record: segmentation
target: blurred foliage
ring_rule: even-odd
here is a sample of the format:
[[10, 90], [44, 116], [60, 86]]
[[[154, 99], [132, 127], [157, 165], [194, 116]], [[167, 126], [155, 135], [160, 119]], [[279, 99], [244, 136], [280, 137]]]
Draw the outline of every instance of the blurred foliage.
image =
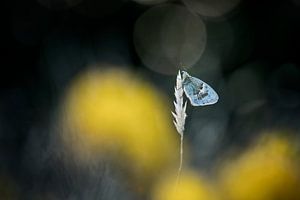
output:
[[208, 181], [201, 177], [194, 171], [190, 170], [182, 171], [178, 184], [177, 183], [176, 176], [172, 175], [163, 176], [160, 181], [155, 185], [152, 196], [152, 200], [209, 200], [218, 200], [218, 195], [212, 187]]
[[220, 178], [219, 183], [226, 199], [235, 200], [282, 200], [287, 199], [292, 200], [296, 200], [300, 198], [300, 177], [299, 148], [293, 139], [279, 134], [273, 133], [273, 135], [263, 135], [254, 145], [250, 145], [248, 150], [239, 156], [237, 159], [228, 161], [224, 164], [220, 170]]
[[67, 93], [65, 103], [63, 109], [65, 113], [64, 124], [66, 127], [66, 131], [63, 136], [65, 142], [71, 148], [75, 155], [79, 160], [83, 160], [87, 163], [100, 158], [114, 156], [111, 160], [117, 160], [124, 166], [128, 168], [139, 177], [151, 177], [159, 173], [160, 170], [165, 169], [174, 163], [176, 153], [176, 134], [168, 111], [171, 110], [166, 102], [164, 97], [151, 86], [125, 70], [111, 69], [107, 70], [91, 70], [83, 73], [73, 81]]

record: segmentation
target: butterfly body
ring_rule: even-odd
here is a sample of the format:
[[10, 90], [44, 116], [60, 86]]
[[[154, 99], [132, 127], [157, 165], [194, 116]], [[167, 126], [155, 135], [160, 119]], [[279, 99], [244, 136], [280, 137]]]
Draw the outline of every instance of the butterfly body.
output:
[[203, 106], [215, 104], [218, 100], [219, 99], [218, 95], [214, 90], [213, 88], [203, 81], [199, 79], [189, 75], [186, 71], [182, 71], [183, 83], [183, 88], [186, 95], [190, 101], [193, 106]]

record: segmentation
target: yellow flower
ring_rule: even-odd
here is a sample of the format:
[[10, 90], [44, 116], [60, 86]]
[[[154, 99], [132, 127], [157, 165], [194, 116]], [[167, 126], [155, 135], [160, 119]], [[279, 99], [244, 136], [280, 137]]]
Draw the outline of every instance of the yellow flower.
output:
[[220, 184], [226, 196], [231, 200], [299, 200], [300, 198], [300, 173], [299, 169], [300, 165], [296, 159], [296, 147], [290, 139], [277, 135], [275, 136], [264, 136], [251, 148], [236, 160], [226, 163], [224, 167], [221, 171]]
[[200, 177], [197, 173], [190, 171], [186, 171], [181, 174], [180, 181], [178, 185], [176, 183], [176, 176], [166, 176], [160, 181], [156, 184], [153, 191], [152, 200], [217, 200], [217, 194], [213, 190], [209, 183], [204, 179]]
[[76, 158], [86, 162], [91, 162], [98, 159], [100, 156], [116, 160], [126, 168], [130, 168], [132, 172], [140, 176], [151, 176], [166, 168], [172, 164], [177, 154], [177, 135], [173, 127], [172, 120], [170, 114], [171, 109], [166, 102], [164, 97], [151, 86], [125, 71], [114, 69], [103, 71], [94, 69], [82, 74], [76, 79], [72, 83], [67, 93], [64, 105], [64, 121], [65, 131], [63, 137], [65, 144], [73, 151]]

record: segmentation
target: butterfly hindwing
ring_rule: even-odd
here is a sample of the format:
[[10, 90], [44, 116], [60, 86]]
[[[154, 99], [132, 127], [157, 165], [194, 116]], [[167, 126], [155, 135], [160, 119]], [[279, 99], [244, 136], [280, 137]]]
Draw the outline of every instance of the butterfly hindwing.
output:
[[204, 106], [214, 104], [218, 101], [219, 98], [216, 92], [208, 84], [201, 80], [197, 78], [190, 76], [187, 72], [183, 71], [183, 83], [184, 91], [186, 95], [190, 101], [193, 106]]

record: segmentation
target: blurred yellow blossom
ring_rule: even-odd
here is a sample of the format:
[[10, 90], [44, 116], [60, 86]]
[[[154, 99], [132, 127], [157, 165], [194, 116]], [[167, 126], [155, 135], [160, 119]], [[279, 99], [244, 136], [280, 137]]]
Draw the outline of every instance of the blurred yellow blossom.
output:
[[226, 163], [222, 170], [221, 168], [220, 185], [226, 197], [231, 200], [300, 200], [300, 166], [297, 157], [297, 152], [296, 143], [289, 138], [275, 133], [272, 135], [266, 135], [260, 138], [257, 143], [253, 146], [236, 160]]
[[158, 91], [148, 84], [127, 71], [114, 69], [104, 70], [94, 69], [81, 74], [72, 83], [66, 95], [64, 106], [64, 120], [65, 130], [63, 138], [68, 147], [70, 147], [76, 157], [84, 161], [91, 162], [91, 160], [106, 156], [117, 160], [139, 176], [151, 176], [174, 163], [176, 159], [177, 151], [176, 145], [177, 141], [177, 135], [173, 127], [172, 120], [170, 114], [171, 109], [165, 98]]
[[202, 178], [196, 173], [192, 171], [183, 171], [180, 178], [180, 181], [177, 186], [177, 181], [176, 176], [167, 176], [163, 178], [155, 186], [153, 191], [152, 200], [218, 200], [217, 195], [211, 186], [206, 180]]

